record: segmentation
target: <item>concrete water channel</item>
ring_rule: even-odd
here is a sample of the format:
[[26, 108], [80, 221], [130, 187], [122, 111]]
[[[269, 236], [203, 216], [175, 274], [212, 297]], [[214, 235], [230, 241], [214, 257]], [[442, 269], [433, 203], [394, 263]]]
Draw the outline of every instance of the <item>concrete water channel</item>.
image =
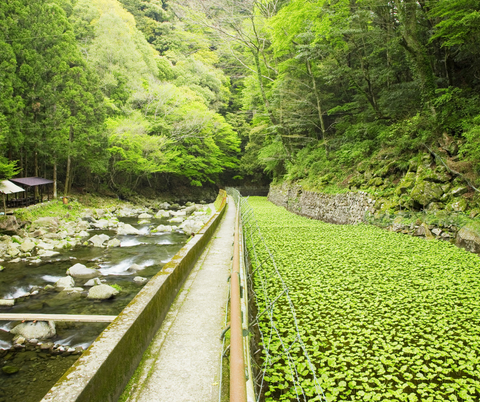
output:
[[[159, 224], [166, 224], [165, 218], [139, 224], [136, 218], [120, 218], [123, 222], [131, 224], [141, 232], [137, 235], [116, 236], [121, 242], [121, 247], [108, 249], [103, 248], [81, 247], [63, 251], [51, 259], [38, 264], [31, 265], [21, 262], [8, 265], [2, 273], [0, 288], [1, 298], [16, 298], [15, 306], [1, 311], [29, 318], [27, 314], [102, 315], [119, 315], [111, 325], [106, 319], [99, 323], [56, 322], [55, 350], [42, 350], [41, 346], [29, 345], [15, 349], [12, 345], [13, 335], [8, 332], [19, 321], [0, 321], [0, 360], [7, 365], [21, 369], [12, 375], [0, 370], [0, 401], [38, 402], [56, 382], [61, 379], [45, 399], [53, 401], [96, 400], [101, 401], [116, 400], [142, 356], [142, 354], [161, 322], [163, 313], [157, 312], [167, 309], [194, 262], [208, 242], [222, 215], [224, 210], [213, 217], [202, 230], [189, 241], [189, 236], [179, 232], [163, 233], [154, 233], [150, 230]], [[76, 263], [98, 266], [106, 283], [118, 285], [122, 290], [115, 298], [97, 303], [80, 296], [74, 300], [60, 298], [55, 291], [32, 293], [32, 287], [40, 289], [64, 276], [67, 269]], [[100, 369], [109, 366], [112, 356], [117, 358], [128, 370], [121, 377], [124, 382], [120, 386], [117, 379], [112, 380]], [[94, 389], [95, 396], [88, 395], [88, 388], [98, 380], [102, 384], [112, 381], [107, 390]], [[92, 376], [87, 382], [78, 381], [75, 375], [86, 370]], [[131, 279], [137, 275], [151, 279], [144, 287]], [[132, 348], [125, 344], [125, 328], [136, 330], [131, 333]], [[144, 268], [133, 273], [127, 269], [135, 264]], [[156, 311], [146, 317], [141, 314], [153, 307]], [[224, 294], [227, 287], [226, 277], [221, 280]], [[104, 233], [113, 237], [116, 233], [103, 230], [94, 233]], [[215, 309], [216, 316], [221, 320], [223, 314]], [[155, 308], [156, 296], [161, 305], [159, 309]], [[68, 386], [69, 378], [73, 378], [74, 386]], [[195, 275], [200, 278], [200, 267]], [[226, 296], [221, 297], [223, 303]]]

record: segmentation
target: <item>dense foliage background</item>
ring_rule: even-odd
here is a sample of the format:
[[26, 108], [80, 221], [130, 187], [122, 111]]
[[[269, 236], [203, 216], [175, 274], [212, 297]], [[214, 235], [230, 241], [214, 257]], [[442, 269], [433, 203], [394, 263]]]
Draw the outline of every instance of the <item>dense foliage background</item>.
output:
[[443, 155], [474, 183], [480, 166], [479, 38], [480, 0], [136, 0], [9, 0], [0, 4], [0, 127], [3, 159], [1, 165], [4, 178], [13, 175], [13, 161], [24, 175], [58, 175], [65, 187], [106, 184], [118, 193], [144, 186], [156, 187], [180, 181], [191, 185], [247, 181], [297, 180], [312, 188], [321, 188], [328, 184], [345, 185], [357, 163], [374, 158], [395, 159], [394, 169], [399, 176], [405, 174], [419, 150], [444, 151]]
[[[4, 1], [0, 7], [1, 83], [0, 124], [4, 161], [5, 178], [14, 174], [12, 162], [16, 162], [21, 175], [43, 175], [50, 178], [57, 173], [68, 193], [73, 183], [79, 187], [95, 184], [108, 184], [112, 190], [122, 193], [138, 188], [140, 184], [153, 187], [174, 181], [196, 186], [218, 181], [221, 173], [236, 166], [239, 141], [236, 133], [219, 112], [230, 99], [229, 80], [216, 66], [218, 59], [202, 32], [182, 27], [164, 2], [125, 1], [125, 6], [133, 15], [116, 0], [31, 1]], [[191, 52], [191, 42], [196, 44], [196, 50]]]
[[465, 162], [459, 169], [472, 176], [477, 176], [480, 158], [477, 126], [479, 117], [478, 88], [478, 25], [480, 2], [474, 0], [396, 1], [372, 0], [209, 1], [185, 0], [183, 11], [192, 19], [213, 29], [228, 42], [230, 52], [243, 67], [242, 111], [247, 120], [249, 140], [242, 161], [243, 171], [252, 174], [264, 170], [279, 179], [301, 180], [304, 184], [319, 188], [330, 182], [340, 183], [347, 178], [355, 165], [382, 152], [382, 156], [397, 160], [398, 173], [407, 172], [410, 160], [421, 150], [428, 152], [426, 147], [455, 143], [444, 156]]

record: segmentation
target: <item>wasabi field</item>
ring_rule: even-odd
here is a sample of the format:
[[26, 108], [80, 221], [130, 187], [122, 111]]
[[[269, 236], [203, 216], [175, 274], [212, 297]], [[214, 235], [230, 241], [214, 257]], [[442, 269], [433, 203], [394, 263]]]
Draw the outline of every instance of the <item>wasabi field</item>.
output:
[[[480, 258], [447, 242], [417, 238], [392, 232], [368, 225], [333, 225], [298, 216], [259, 197], [250, 197], [248, 202], [253, 209], [265, 242], [272, 253], [294, 306], [299, 329], [317, 378], [328, 401], [406, 401], [411, 402], [480, 401]], [[266, 333], [273, 322], [281, 336], [281, 341], [272, 337], [261, 344], [273, 356], [277, 350], [276, 360], [266, 369], [264, 380], [269, 385], [265, 397], [267, 401], [296, 401], [296, 392], [288, 362], [283, 356], [281, 343], [287, 345], [291, 342], [299, 375], [308, 400], [321, 400], [313, 391], [313, 378], [299, 347], [295, 346], [295, 332], [287, 313], [288, 305], [279, 299], [273, 307], [273, 320], [264, 315], [259, 320], [259, 326]], [[268, 287], [265, 293], [258, 292], [256, 301], [259, 312], [267, 308], [267, 299], [274, 300], [282, 290], [271, 263], [267, 263], [254, 273], [254, 287]], [[252, 272], [258, 267], [252, 257]], [[252, 253], [251, 243], [247, 241], [248, 252]], [[265, 252], [257, 246], [257, 253]]]

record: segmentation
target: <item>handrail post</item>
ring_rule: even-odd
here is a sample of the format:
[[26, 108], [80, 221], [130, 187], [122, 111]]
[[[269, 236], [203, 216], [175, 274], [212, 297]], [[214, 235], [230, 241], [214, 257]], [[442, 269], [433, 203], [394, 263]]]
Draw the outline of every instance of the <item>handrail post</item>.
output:
[[230, 352], [230, 402], [247, 402], [246, 391], [246, 383], [244, 357], [243, 344], [242, 317], [240, 295], [240, 264], [239, 241], [239, 206], [238, 204], [236, 214], [235, 231], [232, 274], [231, 279], [231, 329]]

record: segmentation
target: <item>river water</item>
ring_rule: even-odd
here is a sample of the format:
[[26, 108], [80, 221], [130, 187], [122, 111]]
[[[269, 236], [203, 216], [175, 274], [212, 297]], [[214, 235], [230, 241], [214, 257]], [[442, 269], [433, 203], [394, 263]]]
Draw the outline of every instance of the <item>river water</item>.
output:
[[[3, 263], [5, 268], [0, 274], [0, 298], [16, 298], [15, 306], [10, 308], [0, 307], [0, 312], [18, 313], [87, 314], [118, 315], [143, 286], [132, 281], [135, 276], [151, 278], [175, 255], [186, 242], [188, 238], [185, 234], [176, 232], [164, 233], [151, 233], [151, 229], [161, 224], [167, 224], [166, 219], [152, 219], [149, 223], [137, 224], [137, 218], [119, 218], [120, 221], [130, 224], [140, 230], [140, 234], [119, 236], [114, 231], [102, 230], [91, 230], [91, 236], [103, 233], [121, 240], [121, 246], [110, 249], [87, 246], [78, 246], [70, 250], [63, 250], [57, 255], [36, 263], [21, 262], [17, 263]], [[7, 332], [19, 322], [0, 322], [0, 367], [11, 366], [21, 369], [16, 373], [9, 375], [0, 370], [0, 402], [38, 402], [45, 394], [80, 355], [70, 353], [53, 354], [48, 351], [40, 351], [39, 347], [29, 346], [20, 350], [10, 351], [13, 335]], [[65, 297], [55, 290], [46, 291], [42, 289], [47, 285], [53, 285], [60, 278], [66, 276], [66, 270], [76, 263], [80, 263], [92, 268], [99, 268], [107, 285], [120, 285], [121, 291], [115, 298], [103, 301], [94, 301], [86, 299], [86, 293], [72, 297]], [[82, 347], [86, 349], [108, 324], [104, 323], [63, 323], [56, 323], [57, 335], [51, 341], [66, 348]], [[41, 289], [37, 295], [22, 297], [30, 292], [35, 285]], [[142, 270], [135, 272], [127, 271], [134, 264], [142, 266]], [[77, 280], [75, 286], [82, 286], [87, 280]]]

